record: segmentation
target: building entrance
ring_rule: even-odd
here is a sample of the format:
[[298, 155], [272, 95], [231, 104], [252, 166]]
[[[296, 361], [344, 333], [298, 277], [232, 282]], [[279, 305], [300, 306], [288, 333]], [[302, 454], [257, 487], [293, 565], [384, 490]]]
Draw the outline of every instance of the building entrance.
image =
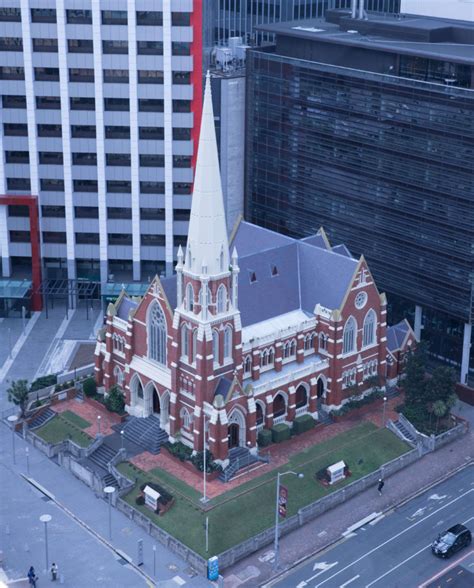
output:
[[240, 446], [239, 445], [239, 426], [237, 423], [233, 423], [229, 425], [228, 430], [228, 445], [229, 449]]

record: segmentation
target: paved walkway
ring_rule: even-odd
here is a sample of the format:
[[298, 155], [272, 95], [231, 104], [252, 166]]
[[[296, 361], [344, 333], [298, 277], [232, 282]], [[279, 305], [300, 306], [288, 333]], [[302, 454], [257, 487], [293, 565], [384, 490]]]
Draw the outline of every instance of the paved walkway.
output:
[[[458, 468], [474, 461], [474, 433], [472, 429], [468, 434], [435, 452], [426, 455], [419, 461], [386, 479], [383, 495], [379, 496], [375, 487], [365, 491], [339, 506], [320, 516], [300, 529], [283, 537], [280, 542], [280, 550], [281, 570], [287, 569], [297, 562], [321, 550], [339, 540], [348, 527], [372, 513], [389, 511], [419, 492], [423, 488], [428, 487]], [[268, 546], [225, 571], [225, 588], [235, 588], [239, 586], [253, 588], [264, 583], [273, 576], [272, 563], [274, 553], [272, 547]]]
[[[30, 564], [34, 565], [42, 581], [46, 584], [44, 571], [45, 549], [43, 529], [38, 519], [40, 514], [51, 514], [53, 518], [48, 531], [50, 562], [55, 560], [65, 577], [65, 586], [76, 588], [80, 586], [97, 586], [111, 588], [133, 588], [147, 585], [145, 578], [119, 556], [117, 550], [136, 563], [139, 539], [143, 539], [143, 551], [144, 563], [140, 567], [149, 577], [153, 577], [153, 541], [149, 535], [117, 510], [112, 509], [112, 541], [108, 541], [108, 505], [71, 474], [62, 469], [33, 447], [25, 443], [21, 437], [15, 435], [16, 455], [16, 466], [12, 460], [12, 444], [11, 431], [0, 422], [0, 526], [2, 530], [0, 548], [4, 553], [5, 566], [10, 577], [16, 578], [23, 577]], [[208, 582], [195, 574], [184, 561], [160, 544], [156, 544], [156, 579], [162, 581], [176, 579], [169, 587], [187, 586], [198, 587], [210, 586]], [[25, 449], [29, 449], [29, 476], [54, 496], [56, 502], [49, 501], [20, 475], [28, 475]]]
[[[383, 408], [379, 403], [365, 406], [368, 411], [361, 415], [347, 415], [341, 421], [328, 426], [320, 425], [288, 441], [273, 445], [260, 451], [261, 455], [270, 455], [270, 464], [255, 464], [248, 470], [224, 485], [220, 480], [207, 481], [207, 493], [210, 498], [214, 498], [263, 474], [285, 465], [292, 456], [303, 451], [308, 448], [334, 437], [358, 425], [364, 420], [374, 422], [377, 426], [381, 426], [383, 417]], [[145, 471], [149, 471], [158, 467], [173, 475], [201, 493], [203, 484], [202, 473], [190, 471], [177, 460], [169, 455], [164, 449], [160, 454], [154, 455], [148, 452], [144, 452], [129, 460], [137, 467]], [[393, 408], [403, 401], [403, 396], [397, 396], [387, 401], [385, 418], [395, 420], [399, 417]]]
[[52, 408], [55, 412], [60, 413], [70, 410], [92, 424], [83, 430], [88, 434], [94, 437], [99, 431], [98, 416], [100, 416], [100, 432], [104, 435], [109, 435], [114, 433], [113, 426], [121, 422], [119, 415], [108, 411], [104, 406], [97, 402], [93, 402], [85, 397], [83, 402], [79, 402], [75, 399], [69, 400], [56, 404]]

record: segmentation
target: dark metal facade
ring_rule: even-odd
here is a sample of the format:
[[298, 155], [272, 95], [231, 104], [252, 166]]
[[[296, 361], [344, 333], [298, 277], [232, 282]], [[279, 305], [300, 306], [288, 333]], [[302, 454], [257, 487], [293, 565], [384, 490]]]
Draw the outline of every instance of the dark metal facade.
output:
[[289, 58], [264, 49], [247, 52], [247, 145], [246, 214], [250, 221], [297, 237], [314, 233], [322, 224], [334, 243], [344, 242], [354, 254], [364, 253], [379, 285], [384, 290], [463, 322], [474, 321], [474, 90]]

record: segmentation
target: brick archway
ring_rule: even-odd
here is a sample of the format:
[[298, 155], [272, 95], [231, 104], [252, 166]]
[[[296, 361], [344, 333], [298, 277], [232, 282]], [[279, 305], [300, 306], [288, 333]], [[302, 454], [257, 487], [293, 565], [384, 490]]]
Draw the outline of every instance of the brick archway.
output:
[[37, 196], [29, 195], [0, 195], [0, 206], [16, 205], [27, 206], [29, 211], [31, 246], [32, 268], [32, 290], [31, 307], [33, 311], [41, 311], [43, 306], [42, 296], [40, 292], [41, 280], [41, 260], [40, 249], [39, 226], [38, 203]]

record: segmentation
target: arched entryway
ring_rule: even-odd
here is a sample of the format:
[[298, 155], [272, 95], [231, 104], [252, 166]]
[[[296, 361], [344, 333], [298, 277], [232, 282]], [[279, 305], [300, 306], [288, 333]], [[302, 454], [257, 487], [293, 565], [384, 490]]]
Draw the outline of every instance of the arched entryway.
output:
[[135, 374], [132, 378], [130, 384], [131, 397], [130, 408], [129, 412], [134, 416], [144, 416], [144, 389], [141, 381], [138, 375]]
[[285, 416], [287, 412], [286, 407], [287, 405], [285, 396], [280, 392], [274, 397], [273, 404], [273, 416], [274, 420], [279, 417]]
[[160, 415], [161, 411], [160, 399], [158, 393], [158, 392], [154, 387], [153, 394], [153, 413], [159, 415]]
[[257, 400], [256, 405], [256, 424], [257, 428], [259, 428], [263, 427], [264, 423], [265, 413], [264, 404]]
[[317, 383], [317, 406], [318, 410], [320, 410], [323, 403], [323, 401], [326, 397], [326, 383], [322, 376], [318, 378]]
[[246, 439], [246, 425], [244, 416], [240, 410], [235, 410], [229, 415], [228, 426], [228, 445], [229, 449], [236, 447], [245, 447]]
[[296, 409], [302, 408], [308, 405], [308, 395], [306, 387], [302, 384], [301, 384], [297, 387], [295, 395], [295, 401]]

